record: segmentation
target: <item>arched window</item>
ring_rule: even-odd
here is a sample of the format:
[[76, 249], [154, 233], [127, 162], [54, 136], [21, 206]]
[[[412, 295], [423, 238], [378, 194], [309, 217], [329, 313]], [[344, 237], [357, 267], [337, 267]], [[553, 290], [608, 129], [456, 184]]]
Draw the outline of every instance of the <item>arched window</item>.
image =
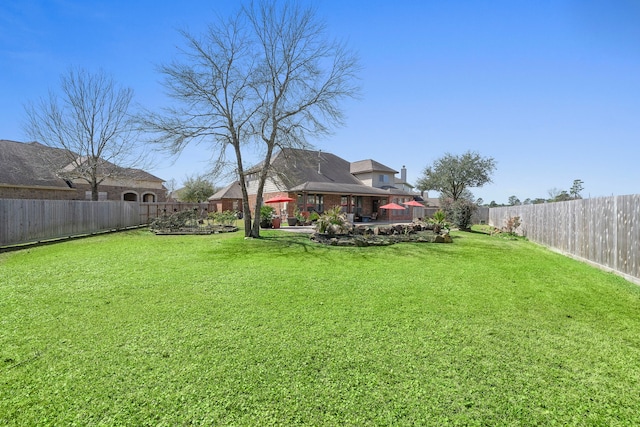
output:
[[143, 195], [142, 200], [143, 202], [148, 203], [152, 203], [156, 201], [156, 197], [155, 194], [151, 193], [147, 193]]
[[134, 202], [138, 200], [138, 196], [136, 193], [132, 192], [128, 192], [123, 194], [123, 200], [126, 201], [132, 201]]

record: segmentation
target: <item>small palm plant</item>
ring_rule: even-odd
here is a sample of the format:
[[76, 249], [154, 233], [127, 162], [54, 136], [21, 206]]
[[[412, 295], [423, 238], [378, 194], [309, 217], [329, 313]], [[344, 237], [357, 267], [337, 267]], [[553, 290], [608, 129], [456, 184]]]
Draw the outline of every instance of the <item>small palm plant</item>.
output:
[[342, 234], [347, 234], [351, 232], [353, 227], [351, 223], [348, 220], [346, 214], [342, 212], [342, 208], [339, 206], [335, 206], [320, 215], [316, 223], [316, 230], [320, 233], [325, 233], [329, 235]]
[[434, 213], [433, 217], [429, 219], [429, 223], [434, 225], [434, 233], [439, 233], [443, 229], [450, 230], [450, 224], [446, 220], [446, 216], [445, 211], [439, 210]]

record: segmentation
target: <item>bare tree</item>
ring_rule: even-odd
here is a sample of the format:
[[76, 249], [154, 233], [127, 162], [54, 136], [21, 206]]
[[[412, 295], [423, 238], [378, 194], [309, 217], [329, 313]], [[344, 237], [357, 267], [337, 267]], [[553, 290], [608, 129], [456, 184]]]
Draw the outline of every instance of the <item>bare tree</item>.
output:
[[[246, 237], [259, 237], [259, 216], [265, 182], [270, 172], [270, 164], [275, 148], [309, 147], [309, 137], [327, 134], [333, 126], [341, 124], [343, 119], [340, 101], [357, 95], [358, 88], [353, 84], [358, 67], [356, 57], [340, 43], [328, 39], [324, 25], [317, 20], [314, 10], [300, 7], [294, 2], [261, 2], [242, 7], [230, 19], [221, 19], [209, 26], [205, 36], [199, 37], [182, 31], [187, 46], [181, 50], [182, 59], [160, 67], [169, 95], [180, 103], [179, 107], [168, 108], [162, 114], [149, 114], [141, 120], [146, 130], [156, 132], [155, 141], [174, 154], [181, 152], [188, 143], [209, 143], [212, 152], [213, 172], [217, 174], [231, 168], [242, 188], [245, 231]], [[258, 174], [248, 173], [244, 158], [253, 153], [259, 156], [262, 166]], [[250, 211], [248, 185], [257, 191], [253, 222]]]
[[177, 187], [177, 182], [175, 178], [171, 178], [171, 179], [165, 182], [166, 194], [166, 196], [167, 200], [175, 198], [175, 194]]
[[562, 192], [563, 191], [555, 187], [551, 188], [552, 189], [547, 190], [548, 197], [548, 201], [552, 202], [555, 201], [561, 194]]
[[113, 79], [102, 71], [92, 74], [84, 70], [72, 70], [60, 77], [61, 96], [50, 90], [48, 99], [42, 98], [36, 103], [26, 104], [25, 109], [27, 115], [26, 132], [32, 138], [50, 147], [60, 148], [63, 155], [63, 164], [58, 163], [56, 172], [61, 178], [72, 181], [77, 179], [87, 182], [91, 189], [91, 200], [98, 200], [99, 186], [105, 179], [123, 176], [131, 173], [130, 167], [138, 164], [137, 140], [131, 136], [134, 128], [128, 114], [133, 95], [132, 89], [117, 86]]

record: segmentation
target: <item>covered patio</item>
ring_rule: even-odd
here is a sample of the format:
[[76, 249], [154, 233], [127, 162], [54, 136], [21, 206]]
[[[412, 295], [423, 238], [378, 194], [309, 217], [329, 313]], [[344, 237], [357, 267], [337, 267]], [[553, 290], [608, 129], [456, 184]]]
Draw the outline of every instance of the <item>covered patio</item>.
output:
[[286, 216], [293, 216], [296, 210], [300, 212], [316, 212], [320, 215], [326, 210], [335, 206], [340, 206], [353, 222], [388, 221], [405, 221], [413, 219], [411, 208], [392, 210], [379, 208], [389, 203], [396, 203], [400, 204], [414, 200], [413, 194], [400, 190], [379, 189], [374, 187], [364, 188], [360, 185], [321, 183], [305, 183], [304, 185], [290, 189], [286, 194], [289, 198], [293, 198], [296, 202], [288, 203], [286, 209]]

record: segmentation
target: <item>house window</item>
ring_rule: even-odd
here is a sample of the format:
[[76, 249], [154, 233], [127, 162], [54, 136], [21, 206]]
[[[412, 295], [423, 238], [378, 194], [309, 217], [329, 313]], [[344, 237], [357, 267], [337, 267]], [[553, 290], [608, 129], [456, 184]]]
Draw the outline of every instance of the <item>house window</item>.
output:
[[308, 194], [304, 210], [311, 211], [315, 211], [319, 213], [324, 212], [324, 198], [322, 194]]
[[123, 194], [123, 200], [126, 201], [137, 201], [138, 196], [137, 195], [137, 194], [132, 192], [128, 192]]
[[258, 176], [257, 173], [250, 173], [246, 175], [245, 176], [245, 183], [248, 184], [249, 184], [257, 180]]
[[155, 202], [155, 195], [151, 193], [147, 193], [143, 195], [143, 202], [147, 203], [151, 203]]
[[380, 174], [379, 176], [378, 174], [378, 182], [381, 183], [389, 183], [389, 176], [384, 174]]
[[350, 196], [346, 195], [342, 195], [341, 198], [340, 207], [341, 205], [342, 212], [350, 213], [354, 213], [355, 203], [355, 197]]
[[363, 208], [363, 197], [361, 196], [356, 196], [355, 199], [355, 206], [354, 213], [358, 214], [358, 215], [362, 214]]

